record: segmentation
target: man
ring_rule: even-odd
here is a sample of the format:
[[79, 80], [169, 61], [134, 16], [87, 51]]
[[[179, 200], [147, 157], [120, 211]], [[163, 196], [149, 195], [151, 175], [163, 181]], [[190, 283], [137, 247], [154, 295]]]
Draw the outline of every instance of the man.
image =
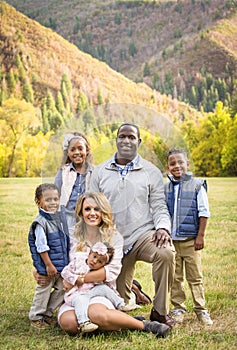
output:
[[138, 153], [138, 149], [141, 142], [139, 127], [131, 123], [124, 123], [118, 128], [116, 140], [117, 152], [112, 159], [107, 160], [93, 171], [90, 184], [90, 191], [99, 191], [104, 193], [107, 197], [111, 204], [116, 225], [119, 232], [123, 235], [124, 241], [124, 256], [122, 262], [122, 269], [117, 281], [117, 287], [120, 294], [128, 305], [130, 297], [132, 284], [136, 261], [141, 261], [152, 263], [152, 275], [155, 286], [155, 296], [153, 302], [153, 306], [150, 317], [151, 320], [166, 324], [170, 327], [174, 326], [175, 322], [169, 315], [169, 291], [174, 277], [175, 259], [175, 252], [170, 235], [170, 218], [164, 195], [163, 179], [160, 170], [151, 163], [142, 158]]

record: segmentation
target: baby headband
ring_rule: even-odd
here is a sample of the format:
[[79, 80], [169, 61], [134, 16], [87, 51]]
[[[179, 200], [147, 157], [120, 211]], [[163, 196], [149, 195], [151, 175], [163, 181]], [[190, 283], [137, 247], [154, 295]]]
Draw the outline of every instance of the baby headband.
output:
[[86, 143], [86, 141], [82, 136], [78, 135], [76, 135], [69, 133], [70, 134], [65, 134], [64, 137], [64, 141], [63, 139], [62, 146], [64, 151], [68, 149], [69, 144], [72, 139], [79, 139], [85, 143]]
[[98, 243], [95, 243], [91, 249], [92, 249], [92, 251], [97, 253], [101, 255], [106, 255], [107, 261], [108, 262], [109, 260], [108, 249], [106, 245], [101, 242], [96, 242]]

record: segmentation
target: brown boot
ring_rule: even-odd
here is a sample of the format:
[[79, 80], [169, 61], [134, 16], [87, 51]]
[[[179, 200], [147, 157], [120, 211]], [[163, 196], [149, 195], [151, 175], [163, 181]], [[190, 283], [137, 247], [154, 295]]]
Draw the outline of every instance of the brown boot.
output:
[[153, 321], [157, 321], [161, 323], [165, 324], [171, 328], [173, 328], [175, 324], [175, 320], [168, 315], [161, 315], [153, 308], [150, 315], [150, 320]]

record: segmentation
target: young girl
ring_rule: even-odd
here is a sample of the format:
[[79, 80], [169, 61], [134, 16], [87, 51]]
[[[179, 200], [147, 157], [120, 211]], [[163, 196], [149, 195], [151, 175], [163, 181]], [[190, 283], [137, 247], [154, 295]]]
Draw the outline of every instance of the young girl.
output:
[[62, 304], [64, 293], [62, 279], [60, 275], [64, 267], [68, 264], [69, 258], [69, 237], [65, 213], [58, 211], [60, 199], [58, 188], [53, 184], [45, 183], [37, 186], [35, 193], [35, 201], [39, 209], [39, 214], [31, 225], [28, 239], [30, 250], [32, 255], [33, 263], [39, 274], [47, 276], [50, 281], [48, 285], [44, 287], [37, 285], [33, 301], [29, 314], [29, 318], [33, 327], [41, 329], [46, 328], [53, 323], [52, 314]]
[[97, 242], [90, 248], [88, 244], [81, 245], [77, 246], [79, 251], [75, 253], [69, 264], [62, 271], [61, 275], [64, 279], [64, 289], [66, 292], [64, 297], [65, 303], [74, 306], [79, 326], [78, 328], [81, 333], [91, 332], [98, 328], [98, 326], [89, 321], [87, 311], [90, 299], [97, 296], [104, 296], [110, 300], [116, 308], [120, 308], [124, 306], [124, 300], [118, 295], [117, 291], [102, 282], [97, 284], [93, 283], [84, 283], [79, 287], [74, 285], [79, 275], [82, 280], [87, 272], [100, 269], [112, 260], [114, 252], [114, 248], [107, 243]]
[[87, 190], [92, 170], [92, 157], [88, 140], [82, 133], [76, 132], [75, 132], [64, 135], [63, 148], [64, 153], [62, 162], [62, 166], [56, 174], [54, 183], [59, 189], [61, 195], [60, 200], [61, 205], [65, 206], [69, 230], [69, 234], [74, 231], [75, 223], [75, 219], [74, 215], [77, 199], [82, 194]]
[[[116, 290], [116, 280], [121, 268], [121, 261], [123, 254], [123, 237], [117, 232], [113, 223], [112, 210], [110, 205], [104, 194], [99, 192], [92, 192], [81, 195], [78, 200], [75, 211], [77, 221], [75, 235], [76, 243], [72, 245], [70, 253], [70, 258], [77, 249], [78, 244], [83, 244], [88, 243], [92, 246], [98, 242], [109, 242], [114, 248], [114, 255], [112, 260], [104, 266], [96, 270], [91, 270], [82, 277], [78, 276], [75, 284], [79, 286], [85, 283], [91, 282], [96, 283], [104, 282], [109, 283]], [[100, 296], [92, 298], [89, 303], [88, 314], [91, 321], [103, 330], [114, 330], [129, 329], [140, 330], [146, 332], [151, 332], [158, 337], [164, 337], [168, 334], [170, 327], [155, 321], [152, 322], [144, 320], [143, 321], [136, 319], [125, 313], [119, 310], [115, 310], [114, 306], [108, 298]], [[78, 324], [74, 308], [64, 303], [59, 309], [58, 320], [61, 327], [67, 332], [71, 334], [78, 334]]]

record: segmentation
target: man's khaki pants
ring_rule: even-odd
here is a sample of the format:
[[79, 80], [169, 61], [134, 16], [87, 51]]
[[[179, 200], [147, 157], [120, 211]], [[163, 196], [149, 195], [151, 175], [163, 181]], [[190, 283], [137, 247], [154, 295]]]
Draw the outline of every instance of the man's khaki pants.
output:
[[143, 261], [148, 263], [152, 263], [152, 277], [155, 284], [155, 295], [153, 301], [154, 309], [161, 315], [167, 315], [169, 312], [169, 293], [174, 276], [175, 266], [175, 250], [173, 245], [168, 244], [166, 248], [162, 247], [158, 248], [154, 242], [151, 242], [151, 238], [156, 231], [152, 230], [142, 236], [134, 245], [132, 250], [128, 254], [124, 255], [122, 262], [122, 269], [120, 274], [117, 279], [117, 288], [120, 294], [124, 299], [126, 304], [129, 303], [133, 278], [134, 276], [136, 261]]

